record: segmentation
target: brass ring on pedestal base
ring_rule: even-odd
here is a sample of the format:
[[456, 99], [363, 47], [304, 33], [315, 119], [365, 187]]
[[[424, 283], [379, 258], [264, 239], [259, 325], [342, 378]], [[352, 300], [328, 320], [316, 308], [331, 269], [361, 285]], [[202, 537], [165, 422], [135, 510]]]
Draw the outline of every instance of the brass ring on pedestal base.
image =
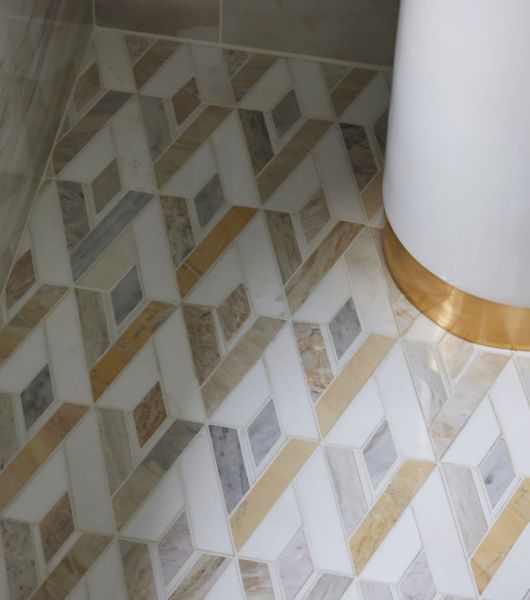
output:
[[459, 337], [478, 344], [516, 350], [530, 350], [530, 308], [525, 308], [493, 302], [467, 293], [443, 281], [420, 264], [403, 246], [387, 222], [383, 234], [383, 248], [388, 267], [397, 285], [409, 301], [421, 312], [437, 324]]

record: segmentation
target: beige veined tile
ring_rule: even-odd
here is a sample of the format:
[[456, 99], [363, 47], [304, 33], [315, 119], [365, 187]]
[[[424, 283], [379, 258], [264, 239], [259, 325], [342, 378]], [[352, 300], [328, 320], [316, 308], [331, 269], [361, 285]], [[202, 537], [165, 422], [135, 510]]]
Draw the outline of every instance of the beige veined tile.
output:
[[436, 464], [412, 460], [407, 460], [400, 469], [381, 496], [365, 517], [358, 528], [350, 538], [349, 542], [351, 555], [357, 573], [361, 572], [408, 505], [434, 468]]
[[137, 600], [152, 600], [157, 597], [155, 581], [147, 544], [132, 542], [130, 541], [120, 540], [120, 550], [123, 566], [125, 583], [128, 591], [129, 598]]
[[275, 597], [269, 568], [268, 564], [263, 562], [258, 562], [240, 559], [239, 566], [244, 588], [247, 598], [258, 600], [274, 600]]
[[298, 439], [291, 439], [287, 443], [231, 516], [230, 523], [236, 550], [240, 549], [289, 485], [317, 447], [316, 443]]
[[73, 519], [72, 510], [68, 493], [65, 493], [59, 500], [50, 510], [39, 525], [44, 555], [46, 562], [50, 560], [63, 545], [73, 532], [75, 528]]
[[230, 561], [226, 557], [213, 555], [203, 554], [181, 581], [177, 588], [168, 598], [168, 600], [198, 600], [205, 597], [215, 582], [228, 565]]
[[525, 479], [516, 490], [512, 497], [474, 553], [471, 559], [471, 566], [480, 594], [484, 591], [494, 575], [499, 569], [513, 546], [530, 521], [530, 479]]
[[317, 403], [316, 410], [318, 422], [323, 436], [327, 435], [354, 398], [368, 380], [385, 357], [395, 342], [394, 338], [374, 334], [370, 334]]

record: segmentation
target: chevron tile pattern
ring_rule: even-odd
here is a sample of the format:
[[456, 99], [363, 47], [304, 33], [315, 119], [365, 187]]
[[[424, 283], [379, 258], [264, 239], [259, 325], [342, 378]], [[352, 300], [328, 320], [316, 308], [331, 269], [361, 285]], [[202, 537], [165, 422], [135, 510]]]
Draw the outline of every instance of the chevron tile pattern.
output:
[[343, 65], [190, 44], [99, 29], [88, 54], [51, 161], [50, 175], [39, 194], [0, 305], [0, 598], [8, 600], [472, 600], [521, 600], [529, 598], [530, 361], [529, 356], [473, 346], [448, 334], [417, 313], [392, 282], [383, 262], [380, 234], [383, 223], [381, 187], [389, 93], [389, 73]]

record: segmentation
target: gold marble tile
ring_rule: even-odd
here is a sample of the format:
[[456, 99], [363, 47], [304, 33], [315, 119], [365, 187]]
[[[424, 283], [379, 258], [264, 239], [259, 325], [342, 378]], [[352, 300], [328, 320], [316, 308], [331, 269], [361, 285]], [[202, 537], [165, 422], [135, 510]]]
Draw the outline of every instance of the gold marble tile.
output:
[[323, 436], [327, 435], [343, 413], [386, 356], [396, 340], [392, 338], [375, 334], [370, 334], [350, 360], [345, 366], [317, 403], [316, 408], [317, 419]]
[[284, 447], [237, 508], [230, 518], [230, 522], [235, 546], [238, 552], [242, 547], [297, 474], [317, 447], [317, 443], [298, 439], [290, 439]]
[[177, 281], [181, 295], [185, 296], [195, 285], [245, 227], [258, 211], [253, 208], [238, 206], [233, 206], [188, 257], [176, 272]]
[[383, 182], [383, 170], [381, 170], [370, 182], [363, 190], [361, 194], [361, 200], [368, 220], [372, 219], [383, 204], [382, 186]]
[[175, 306], [159, 301], [151, 301], [102, 357], [98, 361], [90, 371], [90, 377], [94, 401], [98, 400], [101, 396], [129, 363], [143, 346], [174, 311]]
[[68, 493], [65, 493], [50, 510], [39, 524], [41, 538], [44, 556], [47, 562], [51, 559], [62, 546], [74, 531], [75, 528], [73, 519], [72, 510]]
[[530, 479], [524, 479], [477, 548], [471, 558], [471, 568], [481, 595], [495, 574], [500, 568], [509, 552], [530, 521]]
[[417, 492], [434, 468], [436, 464], [407, 459], [383, 493], [365, 517], [349, 540], [350, 551], [355, 568], [359, 575], [368, 562], [414, 497]]
[[146, 443], [165, 420], [167, 415], [162, 395], [162, 391], [159, 382], [155, 386], [135, 408], [133, 412], [133, 416], [140, 447], [143, 447]]
[[340, 116], [344, 111], [362, 91], [376, 74], [376, 71], [356, 68], [353, 68], [335, 88], [331, 94], [331, 99], [337, 115]]
[[129, 598], [136, 600], [152, 600], [157, 598], [156, 586], [151, 561], [147, 544], [123, 540], [120, 540], [120, 552], [123, 566], [124, 578]]
[[287, 284], [285, 289], [291, 314], [295, 313], [302, 305], [321, 280], [345, 251], [363, 228], [360, 224], [344, 222], [339, 222], [321, 243]]
[[154, 165], [155, 174], [157, 183], [160, 188], [166, 184], [174, 174], [185, 162], [208, 138], [232, 111], [230, 108], [218, 106], [207, 106], [187, 128], [159, 158]]
[[333, 380], [333, 376], [320, 326], [316, 324], [298, 322], [294, 322], [293, 324], [298, 350], [301, 356], [305, 375], [313, 402], [317, 401], [328, 386]]
[[167, 40], [160, 39], [153, 44], [133, 66], [133, 73], [139, 91], [158, 70], [181, 44]]
[[203, 398], [207, 414], [211, 416], [217, 409], [228, 395], [243, 378], [258, 360], [284, 324], [284, 320], [261, 316], [243, 336], [232, 350], [223, 360], [202, 389]]
[[241, 100], [245, 95], [261, 78], [264, 74], [272, 65], [276, 60], [275, 56], [260, 54], [253, 54], [247, 61], [237, 72], [232, 79], [232, 85], [235, 97], [237, 101]]
[[234, 336], [251, 314], [251, 309], [246, 290], [242, 283], [236, 287], [222, 303], [221, 305], [217, 307], [217, 312], [226, 343]]
[[7, 308], [11, 308], [31, 287], [35, 281], [35, 276], [31, 249], [27, 250], [15, 263], [7, 280], [5, 292]]
[[185, 576], [176, 589], [168, 598], [168, 600], [199, 600], [207, 597], [207, 593], [230, 562], [227, 557], [203, 554]]
[[257, 183], [262, 202], [266, 202], [314, 147], [331, 126], [331, 122], [313, 119], [309, 119], [297, 132], [293, 137], [268, 164], [257, 177]]
[[28, 482], [81, 419], [87, 411], [89, 407], [66, 403], [61, 405], [40, 430], [22, 449], [0, 474], [0, 511], [5, 509], [18, 493]]

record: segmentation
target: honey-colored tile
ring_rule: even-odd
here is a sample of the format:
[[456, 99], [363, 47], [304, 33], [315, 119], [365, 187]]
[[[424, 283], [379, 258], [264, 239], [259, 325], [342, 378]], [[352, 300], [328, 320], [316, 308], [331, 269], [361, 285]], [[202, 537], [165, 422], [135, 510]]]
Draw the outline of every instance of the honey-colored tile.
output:
[[316, 408], [317, 419], [323, 436], [327, 435], [343, 413], [386, 356], [395, 342], [394, 338], [374, 334], [370, 334], [350, 360], [345, 366], [317, 403]]
[[74, 531], [75, 528], [73, 519], [72, 510], [68, 493], [65, 493], [46, 515], [39, 525], [44, 556], [47, 562], [51, 559], [62, 546]]
[[315, 442], [291, 438], [244, 499], [230, 518], [230, 523], [236, 550], [240, 550], [243, 545], [248, 539], [300, 470], [317, 447]]
[[350, 550], [357, 574], [361, 572], [397, 521], [434, 468], [435, 464], [413, 460], [407, 460], [400, 469], [381, 496], [370, 510], [349, 540]]
[[142, 57], [136, 63], [133, 67], [133, 73], [139, 91], [143, 86], [159, 69], [180, 45], [179, 43], [161, 39], [156, 41]]

